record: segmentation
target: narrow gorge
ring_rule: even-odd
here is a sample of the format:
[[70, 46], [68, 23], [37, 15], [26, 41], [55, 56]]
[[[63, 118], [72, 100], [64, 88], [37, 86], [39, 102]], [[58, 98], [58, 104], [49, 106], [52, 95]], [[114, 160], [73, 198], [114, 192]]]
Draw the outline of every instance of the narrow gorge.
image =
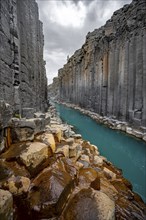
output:
[[77, 50], [64, 66], [58, 73], [58, 78], [55, 78], [50, 92], [54, 90], [54, 94], [58, 96], [58, 100], [71, 103], [95, 112], [102, 116], [106, 116], [121, 121], [129, 122], [129, 125], [142, 130], [145, 131], [146, 127], [146, 0], [134, 0], [131, 4], [125, 6], [114, 13], [110, 20], [107, 21], [105, 25], [100, 28], [88, 33], [86, 37], [86, 40], [81, 49]]
[[[139, 158], [135, 155], [134, 163], [130, 163], [135, 178], [136, 166], [139, 161], [139, 173], [142, 177], [138, 186], [142, 191], [138, 191], [125, 177], [121, 167], [117, 168], [107, 157], [102, 155], [102, 149], [95, 144], [100, 142], [91, 143], [75, 131], [74, 127], [61, 120], [57, 111], [59, 104], [51, 103], [52, 99], [67, 103], [72, 107], [82, 112], [83, 126], [85, 127], [84, 120], [85, 114], [91, 116], [93, 125], [85, 133], [92, 129], [96, 132], [96, 121], [107, 122], [110, 117], [114, 127], [118, 120], [122, 123], [117, 125], [131, 133], [129, 126], [134, 126], [136, 135], [146, 141], [146, 0], [135, 0], [130, 4], [115, 12], [111, 19], [102, 27], [87, 35], [85, 44], [73, 55], [59, 72], [52, 85], [47, 86], [46, 63], [44, 59], [44, 42], [43, 25], [39, 18], [40, 1], [32, 0], [0, 0], [0, 220], [111, 220], [146, 220], [145, 190], [143, 181], [145, 168], [145, 142], [143, 142]], [[51, 0], [42, 2], [47, 5]], [[106, 136], [99, 132], [102, 139]], [[65, 3], [64, 1], [57, 1], [57, 5], [60, 2]], [[135, 147], [139, 153], [140, 148]], [[80, 121], [76, 115], [76, 121]], [[133, 148], [134, 139], [131, 144]], [[67, 108], [65, 116], [69, 110]], [[118, 152], [118, 143], [116, 148]], [[111, 154], [111, 149], [108, 145]]]

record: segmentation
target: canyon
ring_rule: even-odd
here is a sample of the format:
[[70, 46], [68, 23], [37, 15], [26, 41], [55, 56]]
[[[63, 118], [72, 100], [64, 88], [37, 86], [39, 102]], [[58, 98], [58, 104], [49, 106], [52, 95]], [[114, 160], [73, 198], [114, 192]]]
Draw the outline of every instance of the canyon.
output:
[[125, 6], [114, 13], [110, 20], [107, 21], [105, 25], [100, 28], [88, 33], [86, 37], [86, 40], [81, 49], [77, 50], [64, 66], [63, 68], [58, 71], [58, 77], [54, 79], [53, 84], [49, 86], [49, 94], [55, 95], [58, 100], [74, 104], [82, 108], [93, 111], [101, 116], [104, 116], [124, 122], [128, 122], [129, 125], [144, 132], [146, 129], [146, 45], [146, 0], [133, 0], [131, 4]]
[[[94, 219], [106, 220], [123, 219], [135, 219], [144, 220], [146, 215], [146, 206], [141, 197], [133, 191], [131, 183], [123, 175], [121, 169], [117, 168], [106, 158], [101, 156], [97, 146], [83, 139], [81, 135], [75, 133], [72, 126], [62, 122], [57, 113], [55, 107], [48, 104], [48, 95], [47, 80], [43, 52], [44, 40], [42, 23], [39, 19], [38, 8], [36, 0], [0, 0], [0, 219], [6, 220], [41, 219], [63, 220]], [[145, 28], [146, 20], [146, 5], [144, 0], [135, 1], [114, 13], [113, 17], [103, 27], [87, 35], [86, 42], [81, 49], [75, 52], [63, 69], [59, 70], [59, 77], [54, 80], [54, 84], [49, 86], [49, 93], [62, 101], [69, 102], [94, 111], [100, 115], [127, 121], [145, 130], [146, 122], [146, 89], [146, 65], [145, 61], [146, 55], [146, 32]]]

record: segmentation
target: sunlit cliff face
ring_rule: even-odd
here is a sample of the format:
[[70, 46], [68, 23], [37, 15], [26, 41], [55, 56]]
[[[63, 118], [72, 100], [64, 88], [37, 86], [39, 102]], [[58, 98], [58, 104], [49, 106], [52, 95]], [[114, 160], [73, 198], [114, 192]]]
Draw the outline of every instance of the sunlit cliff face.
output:
[[70, 0], [37, 0], [39, 6], [40, 18], [42, 20], [44, 27], [45, 43], [45, 47], [44, 54], [46, 62], [46, 67], [48, 78], [48, 82], [51, 83], [53, 77], [57, 76], [57, 70], [63, 66], [66, 63], [68, 54], [71, 57], [75, 50], [79, 49], [84, 42], [86, 34], [90, 31], [92, 31], [96, 28], [98, 28], [104, 24], [110, 18], [114, 11], [118, 9], [124, 5], [131, 2], [131, 0]]

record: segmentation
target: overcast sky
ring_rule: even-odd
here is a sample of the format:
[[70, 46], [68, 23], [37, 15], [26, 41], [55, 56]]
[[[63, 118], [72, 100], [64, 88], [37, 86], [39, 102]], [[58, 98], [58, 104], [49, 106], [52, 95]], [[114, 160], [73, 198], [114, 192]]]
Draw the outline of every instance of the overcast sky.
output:
[[131, 2], [131, 0], [37, 0], [39, 7], [39, 11], [40, 19], [43, 23], [44, 34], [45, 38], [44, 58], [46, 61], [46, 68], [48, 80], [48, 84], [52, 83], [52, 78], [58, 75], [58, 69], [62, 68], [65, 63], [66, 63], [68, 54], [70, 57], [76, 50], [80, 48], [85, 41], [85, 37], [87, 33], [92, 31], [97, 28], [105, 24], [106, 20], [110, 19], [110, 18], [114, 11], [122, 7], [122, 6]]

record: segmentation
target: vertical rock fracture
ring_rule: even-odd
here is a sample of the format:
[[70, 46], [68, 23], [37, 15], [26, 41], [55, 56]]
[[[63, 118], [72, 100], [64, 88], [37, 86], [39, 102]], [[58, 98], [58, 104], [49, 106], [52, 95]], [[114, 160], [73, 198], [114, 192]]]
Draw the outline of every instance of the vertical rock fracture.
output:
[[0, 99], [3, 100], [13, 106], [15, 114], [25, 116], [26, 113], [31, 111], [35, 112], [40, 110], [43, 111], [46, 109], [47, 99], [47, 80], [45, 70], [45, 62], [43, 59], [43, 52], [44, 38], [42, 28], [42, 22], [39, 20], [37, 3], [33, 0], [25, 0], [21, 1], [17, 0], [7, 0], [5, 1], [1, 0], [0, 3]]
[[107, 21], [105, 25], [100, 28], [88, 33], [86, 37], [86, 41], [81, 49], [77, 50], [64, 66], [63, 68], [59, 70], [58, 79], [54, 79], [54, 83], [52, 87], [55, 91], [57, 86], [59, 89], [59, 99], [62, 101], [69, 102], [94, 111], [102, 116], [106, 116], [117, 119], [121, 121], [125, 121], [136, 127], [146, 127], [146, 0], [134, 0], [131, 4], [125, 6], [114, 13], [110, 20]]

